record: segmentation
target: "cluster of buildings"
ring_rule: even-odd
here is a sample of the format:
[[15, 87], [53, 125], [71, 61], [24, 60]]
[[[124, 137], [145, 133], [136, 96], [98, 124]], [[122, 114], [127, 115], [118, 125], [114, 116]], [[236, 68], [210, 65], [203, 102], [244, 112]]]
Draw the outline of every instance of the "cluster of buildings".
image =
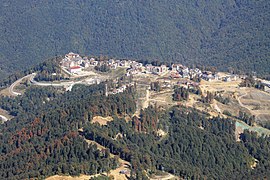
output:
[[172, 69], [171, 72], [171, 77], [174, 78], [186, 78], [188, 79], [197, 77], [201, 77], [202, 75], [202, 74], [201, 70], [197, 68], [193, 69], [189, 69], [188, 67], [184, 66], [181, 64], [172, 64], [171, 69]]
[[171, 72], [171, 77], [174, 78], [184, 78], [188, 79], [199, 78], [203, 79], [207, 81], [224, 81], [226, 82], [235, 81], [240, 78], [241, 78], [240, 76], [233, 74], [226, 74], [214, 73], [210, 71], [202, 71], [199, 69], [198, 68], [190, 69], [187, 67], [180, 64], [173, 64], [171, 67], [172, 71]]
[[218, 73], [213, 73], [210, 71], [202, 71], [197, 68], [190, 69], [182, 64], [172, 64], [169, 72], [169, 68], [165, 65], [156, 66], [149, 64], [144, 65], [139, 62], [131, 60], [119, 60], [111, 59], [104, 61], [98, 61], [94, 58], [89, 59], [86, 57], [83, 58], [78, 54], [71, 52], [66, 54], [64, 58], [61, 62], [61, 66], [73, 74], [80, 73], [82, 69], [87, 68], [91, 66], [99, 66], [106, 65], [112, 69], [117, 69], [118, 67], [122, 67], [127, 68], [126, 72], [126, 76], [134, 75], [139, 74], [152, 74], [161, 75], [170, 72], [170, 78], [184, 78], [186, 79], [201, 78], [207, 81], [215, 81], [220, 80], [228, 82], [237, 80], [239, 77], [236, 75], [223, 75], [223, 76]]
[[165, 73], [169, 69], [164, 65], [158, 66], [154, 66], [151, 64], [147, 64], [145, 67], [142, 63], [132, 60], [119, 60], [111, 59], [104, 61], [98, 61], [94, 58], [87, 59], [89, 58], [85, 57], [83, 59], [80, 55], [72, 52], [69, 53], [65, 55], [65, 56], [60, 63], [60, 65], [71, 73], [77, 73], [81, 72], [84, 68], [87, 68], [91, 66], [98, 66], [107, 65], [109, 68], [114, 69], [121, 67], [127, 68], [127, 72], [126, 75], [128, 76], [132, 74], [147, 73], [159, 74], [158, 75]]
[[218, 73], [213, 73], [209, 71], [205, 71], [202, 75], [202, 79], [209, 81], [222, 81], [229, 82], [238, 80], [241, 77], [235, 74], [224, 74], [222, 75]]
[[139, 63], [135, 61], [133, 61], [133, 66], [132, 64], [128, 70], [127, 68], [127, 72], [126, 75], [128, 76], [142, 73], [147, 74], [152, 74], [161, 75], [167, 72], [168, 72], [168, 67], [167, 67], [164, 65], [158, 66], [154, 66], [151, 64], [146, 64], [145, 66], [141, 63]]
[[130, 87], [134, 86], [134, 85], [133, 81], [132, 83], [127, 83], [120, 86], [116, 88], [108, 88], [108, 86], [106, 83], [105, 88], [105, 95], [108, 96], [110, 94], [116, 94], [124, 92], [128, 87]]
[[114, 69], [121, 67], [130, 68], [138, 70], [139, 68], [143, 66], [142, 63], [139, 63], [135, 61], [129, 60], [119, 60], [111, 59], [104, 61], [98, 61], [94, 58], [92, 58], [88, 59], [87, 57], [83, 57], [83, 58], [78, 54], [71, 52], [67, 54], [66, 53], [65, 57], [61, 60], [60, 65], [71, 73], [77, 73], [81, 72], [84, 69], [89, 67], [92, 66], [92, 67], [97, 66], [107, 65], [109, 68]]
[[81, 71], [81, 66], [83, 62], [83, 61], [82, 57], [78, 54], [77, 54], [70, 52], [70, 53], [65, 55], [65, 57], [60, 63], [61, 66], [65, 68], [70, 72], [73, 73], [77, 73]]

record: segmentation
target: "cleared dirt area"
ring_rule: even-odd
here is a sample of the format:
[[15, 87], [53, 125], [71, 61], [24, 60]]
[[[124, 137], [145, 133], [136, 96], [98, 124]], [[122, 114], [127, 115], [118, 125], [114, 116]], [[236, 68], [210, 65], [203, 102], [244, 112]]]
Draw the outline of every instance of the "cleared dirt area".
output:
[[7, 117], [13, 117], [11, 116], [10, 116], [8, 112], [0, 108], [0, 114]]
[[10, 91], [9, 93], [9, 88], [6, 88], [0, 91], [0, 95], [7, 96], [11, 96]]
[[157, 105], [157, 107], [169, 108], [170, 107], [174, 105], [177, 105], [177, 102], [172, 100], [172, 95], [173, 91], [171, 90], [162, 90], [164, 91], [157, 92], [151, 91], [148, 99], [147, 100], [147, 104], [156, 105]]
[[108, 122], [113, 121], [113, 118], [110, 116], [104, 117], [100, 116], [96, 116], [92, 118], [94, 119], [90, 122], [93, 123], [99, 123], [101, 125], [107, 125]]
[[249, 110], [250, 113], [255, 116], [255, 118], [256, 122], [260, 123], [268, 121], [270, 121], [270, 94], [267, 93], [253, 88], [243, 88], [241, 94], [242, 92], [242, 94], [238, 99], [241, 106]]
[[251, 97], [249, 98], [255, 99], [259, 101], [270, 101], [270, 94], [259, 90], [253, 89], [252, 91], [251, 89], [249, 96]]
[[55, 175], [47, 178], [45, 179], [47, 180], [88, 180], [92, 177], [93, 177], [95, 176], [85, 175], [81, 175], [76, 177], [68, 176]]
[[6, 111], [0, 108], [0, 115], [1, 115], [8, 119], [9, 120], [13, 118], [13, 116], [9, 115], [10, 114]]
[[256, 122], [264, 124], [262, 123], [266, 122], [269, 122], [270, 120], [270, 114], [258, 114], [260, 115], [256, 116]]
[[231, 100], [230, 104], [226, 105], [223, 104], [218, 102], [213, 106], [212, 107], [217, 110], [220, 109], [221, 112], [227, 111], [231, 113], [232, 115], [237, 116], [240, 110], [245, 112], [249, 112], [247, 113], [256, 117], [256, 121], [263, 121], [270, 120], [269, 118], [270, 114], [270, 94], [254, 88], [251, 88], [239, 87], [240, 82], [242, 81], [223, 82], [219, 81], [214, 82], [210, 82], [202, 80], [200, 87], [201, 87], [203, 93], [204, 95], [207, 91], [214, 92], [222, 92], [221, 94], [228, 96], [230, 96]]
[[157, 134], [157, 135], [161, 137], [165, 137], [167, 134], [164, 130], [160, 129], [158, 129]]
[[223, 82], [219, 81], [215, 82], [202, 81], [200, 86], [204, 95], [208, 91], [213, 92], [217, 92], [221, 94], [226, 97], [230, 97], [230, 102], [227, 104], [223, 104], [215, 100], [212, 103], [210, 108], [205, 105], [195, 101], [193, 107], [194, 107], [200, 110], [208, 112], [211, 116], [220, 115], [226, 118], [226, 115], [222, 114], [225, 111], [229, 112], [233, 116], [238, 116], [240, 111], [244, 112], [251, 116], [254, 115], [256, 122], [254, 126], [250, 126], [241, 121], [236, 120], [236, 138], [239, 142], [239, 135], [246, 129], [257, 132], [260, 135], [265, 134], [270, 135], [270, 130], [264, 128], [257, 125], [259, 123], [264, 124], [261, 122], [270, 121], [270, 94], [254, 88], [238, 87], [241, 81]]
[[200, 87], [202, 90], [203, 94], [207, 92], [208, 90], [209, 92], [224, 91], [234, 92], [237, 91], [239, 89], [239, 85], [241, 82], [240, 80], [238, 81], [225, 82], [221, 81], [215, 81], [211, 82], [203, 80], [200, 83]]

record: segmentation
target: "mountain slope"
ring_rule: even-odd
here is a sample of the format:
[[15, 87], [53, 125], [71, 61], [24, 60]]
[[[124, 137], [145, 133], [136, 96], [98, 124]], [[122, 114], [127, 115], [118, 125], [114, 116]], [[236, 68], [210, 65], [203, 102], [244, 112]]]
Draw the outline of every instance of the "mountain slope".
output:
[[176, 0], [168, 1], [161, 0], [149, 1], [136, 0], [132, 1], [121, 0], [115, 1], [82, 1], [35, 1], [31, 2], [24, 0], [18, 2], [5, 0], [0, 8], [0, 63], [1, 73], [11, 72], [32, 65], [52, 56], [63, 54], [69, 51], [73, 51], [84, 54], [105, 55], [125, 58], [148, 59], [158, 59], [164, 61], [177, 61], [187, 64], [213, 65], [224, 71], [230, 66], [239, 70], [250, 71], [254, 70], [263, 75], [269, 74], [269, 26], [270, 2], [266, 0], [255, 1], [235, 0], [228, 0], [221, 2], [195, 1], [191, 2], [187, 0], [181, 2]]

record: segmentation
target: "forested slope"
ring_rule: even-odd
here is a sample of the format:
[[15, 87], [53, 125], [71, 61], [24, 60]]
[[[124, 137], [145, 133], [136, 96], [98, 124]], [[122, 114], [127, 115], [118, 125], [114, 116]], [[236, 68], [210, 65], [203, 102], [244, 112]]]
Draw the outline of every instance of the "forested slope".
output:
[[[46, 88], [42, 87], [32, 87], [22, 96], [14, 98], [4, 97], [0, 97], [1, 108], [8, 110], [11, 114], [15, 116], [12, 120], [0, 125], [0, 179], [26, 179], [38, 177], [41, 179], [48, 176], [56, 174], [68, 174], [72, 175], [87, 174], [95, 174], [99, 172], [105, 172], [110, 169], [116, 168], [118, 162], [107, 154], [98, 150], [96, 146], [89, 146], [79, 134], [77, 130], [89, 123], [93, 116], [98, 115], [110, 115], [116, 112], [120, 115], [126, 113], [130, 113], [135, 111], [134, 101], [132, 97], [126, 93], [107, 98], [103, 94], [104, 84], [97, 86], [76, 86], [71, 93], [62, 93], [58, 90], [51, 87]], [[129, 91], [128, 93], [133, 94]]]
[[95, 1], [73, 1], [69, 0], [65, 1], [28, 1], [24, 0], [16, 1], [3, 0], [0, 9], [0, 74], [6, 74], [34, 64], [53, 56], [73, 51], [84, 54], [98, 55], [102, 54], [122, 58], [151, 59], [157, 59], [165, 61], [181, 62], [189, 65], [194, 64], [213, 65], [223, 70], [230, 67], [246, 71], [256, 70], [259, 74], [269, 74], [269, 21], [270, 1], [266, 0], [252, 1], [241, 0], [211, 1], [191, 1], [187, 0], [181, 1], [176, 0], [166, 1], [162, 0], [148, 1], [135, 0], [131, 1], [122, 0], [114, 1], [103, 0]]
[[[134, 88], [130, 87], [125, 92], [106, 97], [104, 94], [105, 84], [88, 86], [75, 85], [71, 92], [63, 92], [52, 87], [31, 87], [21, 96], [15, 98], [9, 97], [0, 97], [1, 107], [14, 116], [12, 120], [0, 125], [0, 179], [23, 179], [36, 178], [40, 179], [57, 174], [63, 175], [95, 174], [99, 172], [106, 172], [118, 166], [118, 158], [110, 158], [109, 153], [113, 153], [130, 162], [132, 179], [145, 179], [145, 171], [150, 175], [163, 170], [187, 179], [256, 179], [260, 178], [267, 179], [270, 174], [270, 144], [269, 137], [260, 137], [245, 131], [241, 136], [241, 142], [235, 142], [235, 126], [234, 121], [218, 117], [209, 119], [207, 114], [194, 109], [178, 106], [165, 110], [151, 106], [141, 111], [139, 117], [134, 116], [131, 121], [126, 121], [124, 117], [131, 117], [136, 109], [134, 96], [136, 92]], [[105, 126], [101, 126], [97, 123], [90, 123], [95, 115], [112, 116], [114, 120], [110, 122]], [[92, 140], [106, 147], [106, 151], [99, 151], [96, 146], [88, 146], [84, 138]], [[166, 135], [161, 137], [156, 134], [158, 129], [163, 129]], [[256, 158], [258, 163], [255, 169], [250, 168]], [[83, 128], [83, 132], [78, 130]]]

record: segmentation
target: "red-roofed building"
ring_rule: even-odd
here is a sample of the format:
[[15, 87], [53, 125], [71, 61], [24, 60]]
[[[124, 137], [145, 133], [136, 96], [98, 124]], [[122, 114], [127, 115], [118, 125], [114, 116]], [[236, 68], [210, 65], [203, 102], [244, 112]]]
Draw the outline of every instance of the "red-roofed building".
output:
[[69, 68], [70, 73], [76, 73], [81, 72], [81, 67], [79, 66], [74, 66]]

